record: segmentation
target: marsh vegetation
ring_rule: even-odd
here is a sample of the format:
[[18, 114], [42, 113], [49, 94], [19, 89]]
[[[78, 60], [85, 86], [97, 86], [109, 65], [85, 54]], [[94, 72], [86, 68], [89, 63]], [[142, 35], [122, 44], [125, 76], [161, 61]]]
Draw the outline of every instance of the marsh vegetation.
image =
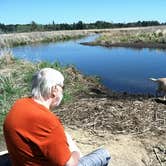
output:
[[110, 31], [102, 33], [99, 38], [95, 41], [90, 43], [84, 43], [82, 44], [93, 45], [99, 45], [109, 47], [125, 47], [144, 48], [161, 48], [165, 49], [166, 47], [166, 29], [163, 25], [163, 27], [158, 27], [158, 29], [154, 28], [149, 29], [132, 29], [124, 30]]
[[65, 41], [63, 40], [77, 39], [88, 35], [89, 33], [86, 31], [52, 31], [50, 32], [39, 32], [21, 33], [3, 34], [0, 35], [0, 48], [3, 48], [8, 47], [8, 48], [21, 45], [25, 45], [39, 43], [45, 42], [46, 43], [50, 42]]

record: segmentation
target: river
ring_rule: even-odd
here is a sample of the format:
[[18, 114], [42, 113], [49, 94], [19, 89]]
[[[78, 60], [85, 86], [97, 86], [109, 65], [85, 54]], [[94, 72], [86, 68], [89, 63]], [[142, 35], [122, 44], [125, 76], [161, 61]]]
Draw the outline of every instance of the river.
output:
[[14, 47], [12, 51], [14, 55], [18, 58], [26, 59], [33, 62], [44, 61], [54, 62], [57, 61], [64, 65], [68, 65], [72, 64], [82, 73], [88, 75], [99, 76], [103, 84], [114, 91], [122, 92], [135, 93], [154, 94], [155, 92], [156, 84], [147, 79], [150, 77], [158, 78], [159, 77], [166, 77], [166, 50], [150, 49], [146, 48], [142, 49], [136, 49], [119, 47], [107, 48], [99, 46], [87, 46], [79, 44], [81, 42], [93, 41], [97, 36], [90, 36], [85, 38], [76, 40], [72, 40], [63, 42], [49, 43], [45, 43], [29, 45]]

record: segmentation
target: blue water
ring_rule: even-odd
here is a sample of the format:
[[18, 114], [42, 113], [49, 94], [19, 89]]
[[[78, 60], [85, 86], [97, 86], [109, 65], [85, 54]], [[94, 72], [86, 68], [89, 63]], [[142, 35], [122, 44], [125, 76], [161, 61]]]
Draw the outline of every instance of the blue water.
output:
[[87, 46], [78, 44], [81, 42], [88, 41], [92, 41], [97, 36], [92, 36], [79, 40], [75, 40], [63, 42], [43, 44], [30, 45], [26, 46], [21, 46], [13, 48], [13, 52], [16, 57], [25, 59], [33, 62], [42, 61], [46, 61], [53, 62], [58, 61], [63, 65], [74, 64], [78, 70], [87, 75], [95, 75], [100, 77], [103, 84], [107, 87], [115, 91], [127, 92], [132, 93], [147, 93], [154, 94], [156, 86], [155, 83], [148, 80], [149, 77], [153, 77], [155, 78], [162, 77], [166, 77], [166, 50], [148, 49], [149, 48], [142, 49], [138, 49], [124, 48], [120, 47], [108, 48], [97, 46]]

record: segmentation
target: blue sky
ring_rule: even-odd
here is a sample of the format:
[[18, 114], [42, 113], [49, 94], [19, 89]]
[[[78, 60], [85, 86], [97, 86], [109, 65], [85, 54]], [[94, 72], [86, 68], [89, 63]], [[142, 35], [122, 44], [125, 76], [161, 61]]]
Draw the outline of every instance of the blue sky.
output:
[[160, 22], [166, 22], [166, 0], [25, 0], [0, 0], [0, 23], [9, 24], [25, 24], [34, 21], [40, 24], [46, 24], [50, 23], [54, 20], [55, 23], [70, 23], [77, 22], [80, 20], [86, 23], [93, 22], [99, 20], [111, 22], [119, 22], [124, 23], [131, 22], [147, 20], [146, 21], [156, 20]]

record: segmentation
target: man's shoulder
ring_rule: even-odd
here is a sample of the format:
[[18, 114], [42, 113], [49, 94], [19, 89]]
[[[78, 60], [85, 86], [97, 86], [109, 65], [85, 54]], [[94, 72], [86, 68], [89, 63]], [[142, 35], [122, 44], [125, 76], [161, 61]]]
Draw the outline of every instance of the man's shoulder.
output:
[[30, 99], [31, 98], [25, 97], [17, 99], [13, 105], [23, 104], [27, 103]]
[[25, 121], [22, 123], [27, 123], [27, 121], [28, 121], [33, 125], [37, 124], [38, 127], [50, 129], [50, 131], [56, 127], [61, 125], [61, 123], [58, 117], [52, 112], [45, 107], [37, 103], [31, 98], [21, 98], [17, 100], [13, 106], [14, 107], [10, 110], [14, 111], [14, 114], [18, 116], [19, 115], [21, 121]]

